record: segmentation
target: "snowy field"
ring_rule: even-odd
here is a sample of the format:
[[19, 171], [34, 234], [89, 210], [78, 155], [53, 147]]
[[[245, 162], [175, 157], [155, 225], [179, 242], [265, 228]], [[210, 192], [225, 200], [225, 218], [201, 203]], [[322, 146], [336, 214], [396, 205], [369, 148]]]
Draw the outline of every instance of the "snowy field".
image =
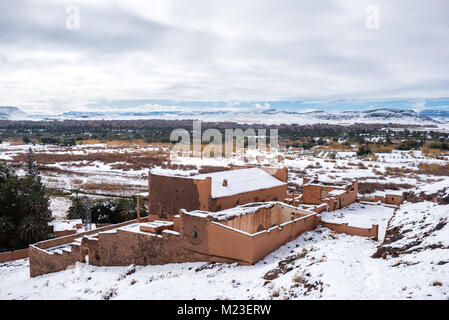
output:
[[[202, 168], [215, 166], [224, 167], [231, 164], [238, 165], [245, 165], [243, 158], [202, 158], [181, 158], [170, 160], [169, 147], [158, 145], [110, 146], [106, 144], [77, 145], [73, 147], [16, 145], [3, 142], [0, 146], [0, 159], [19, 166], [29, 148], [33, 147], [39, 165], [45, 169], [40, 171], [47, 187], [62, 190], [71, 190], [78, 189], [92, 194], [109, 195], [134, 195], [148, 191], [148, 169], [164, 173], [189, 175], [198, 174]], [[336, 180], [358, 178], [360, 183], [372, 183], [406, 185], [413, 187], [423, 187], [438, 183], [445, 183], [447, 176], [422, 174], [417, 170], [420, 164], [431, 164], [444, 165], [449, 163], [449, 157], [428, 158], [419, 152], [397, 151], [376, 154], [377, 159], [369, 158], [363, 160], [357, 157], [355, 152], [337, 152], [334, 159], [330, 158], [334, 153], [324, 150], [314, 150], [303, 153], [280, 152], [275, 159], [267, 159], [266, 165], [289, 168], [289, 182], [301, 185], [303, 175], [318, 175], [321, 180]], [[64, 214], [58, 209], [64, 206], [61, 199], [55, 199], [54, 207], [57, 216]]]
[[[449, 299], [449, 226], [437, 227], [447, 216], [449, 205], [442, 206], [427, 202], [407, 205], [396, 213], [392, 227], [402, 227], [408, 229], [407, 223], [414, 221], [417, 230], [439, 229], [413, 251], [400, 253], [398, 257], [372, 258], [381, 242], [366, 238], [334, 233], [322, 227], [304, 234], [283, 246], [252, 266], [200, 263], [171, 264], [154, 266], [96, 267], [81, 263], [61, 272], [30, 278], [27, 259], [0, 264], [0, 299]], [[393, 210], [380, 206], [366, 206], [354, 204], [349, 207], [326, 215], [328, 220], [347, 221], [350, 225], [361, 226], [376, 222], [384, 230]], [[418, 233], [414, 232], [393, 246], [402, 247], [413, 239]], [[416, 215], [425, 215], [426, 219], [416, 219]]]

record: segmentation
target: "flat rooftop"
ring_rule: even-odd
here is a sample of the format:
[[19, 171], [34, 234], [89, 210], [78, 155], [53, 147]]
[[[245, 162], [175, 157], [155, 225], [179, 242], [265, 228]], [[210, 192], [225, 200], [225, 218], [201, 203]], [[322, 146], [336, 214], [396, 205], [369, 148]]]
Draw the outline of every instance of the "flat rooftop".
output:
[[[225, 197], [247, 192], [271, 188], [285, 185], [288, 184], [274, 177], [265, 171], [259, 168], [247, 168], [245, 169], [237, 169], [196, 175], [188, 177], [184, 176], [180, 176], [180, 178], [195, 179], [203, 180], [210, 177], [212, 181], [211, 197], [216, 198]], [[159, 173], [151, 171], [151, 174], [162, 175]], [[225, 180], [227, 181], [227, 186], [222, 182]]]

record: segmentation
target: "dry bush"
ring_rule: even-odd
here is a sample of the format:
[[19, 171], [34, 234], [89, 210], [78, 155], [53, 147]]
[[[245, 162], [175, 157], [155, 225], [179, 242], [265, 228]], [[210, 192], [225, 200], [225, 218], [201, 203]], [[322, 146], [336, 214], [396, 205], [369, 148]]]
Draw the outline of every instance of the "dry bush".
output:
[[279, 297], [280, 295], [280, 290], [281, 289], [277, 288], [275, 289], [271, 292], [271, 293], [270, 297], [272, 298]]
[[367, 169], [367, 167], [361, 162], [357, 164], [358, 168], [361, 169]]
[[391, 153], [399, 144], [395, 143], [397, 144], [386, 145], [382, 145], [376, 144], [370, 145], [372, 152], [379, 153]]
[[417, 173], [420, 174], [434, 175], [441, 176], [449, 176], [449, 164], [443, 165], [436, 164], [432, 163], [421, 163], [418, 165], [418, 169]]
[[387, 189], [394, 190], [408, 189], [413, 187], [413, 185], [407, 184], [386, 183], [364, 182], [359, 182], [358, 187], [358, 192], [361, 194], [369, 194], [379, 190], [383, 191]]
[[130, 192], [131, 193], [135, 193], [147, 191], [147, 187], [139, 185], [129, 185], [110, 183], [87, 183], [80, 185], [80, 188], [85, 191], [94, 192], [101, 192], [122, 193], [126, 191]]
[[307, 282], [307, 280], [302, 276], [298, 274], [294, 275], [292, 278], [293, 282], [297, 283], [301, 283], [302, 284]]
[[[72, 154], [68, 153], [64, 154], [50, 153], [35, 153], [36, 162], [42, 166], [64, 162], [78, 162], [77, 166], [82, 166], [87, 164], [78, 164], [83, 161], [90, 163], [97, 161], [107, 164], [115, 164], [111, 167], [118, 169], [130, 169], [139, 170], [156, 166], [167, 167], [170, 163], [169, 152], [161, 150], [144, 151], [122, 152], [116, 151], [118, 152], [94, 152], [83, 154]], [[13, 158], [13, 162], [18, 163], [25, 163], [28, 154], [18, 154]]]

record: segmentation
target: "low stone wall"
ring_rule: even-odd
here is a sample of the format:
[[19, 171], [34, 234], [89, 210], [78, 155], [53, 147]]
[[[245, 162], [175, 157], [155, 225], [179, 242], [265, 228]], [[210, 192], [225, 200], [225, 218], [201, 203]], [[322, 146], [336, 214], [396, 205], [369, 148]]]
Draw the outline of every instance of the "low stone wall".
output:
[[376, 241], [377, 239], [378, 241], [378, 225], [374, 225], [370, 228], [362, 228], [358, 227], [348, 226], [348, 223], [342, 223], [342, 224], [326, 222], [320, 219], [319, 224], [335, 232], [340, 233], [351, 235], [367, 237], [374, 237]]
[[29, 247], [30, 271], [30, 276], [35, 277], [47, 273], [61, 271], [66, 269], [70, 266], [74, 265], [77, 261], [81, 261], [81, 251], [79, 245], [72, 245], [71, 248], [71, 252], [64, 251], [63, 249], [61, 253], [53, 252], [50, 253], [42, 249], [32, 246]]
[[66, 230], [56, 231], [52, 232], [54, 233], [56, 237], [62, 237], [64, 236], [76, 234], [76, 230], [74, 229], [70, 230]]
[[28, 256], [28, 249], [20, 249], [22, 250], [18, 250], [0, 253], [0, 263], [5, 262], [21, 259], [27, 258]]
[[87, 253], [78, 245], [71, 245], [71, 252], [64, 251], [60, 254], [55, 252], [51, 253], [44, 250], [52, 247], [70, 244], [72, 242], [76, 239], [117, 228], [138, 222], [148, 221], [146, 217], [137, 221], [137, 219], [118, 224], [109, 225], [98, 229], [57, 238], [43, 241], [29, 246], [28, 250], [28, 254], [30, 262], [30, 276], [33, 277], [48, 273], [60, 271], [65, 269], [70, 266], [75, 264], [76, 261], [84, 261], [84, 257]]
[[184, 262], [191, 261], [198, 261], [191, 252], [184, 250], [181, 244], [179, 235], [165, 233], [161, 236], [118, 230], [114, 233], [103, 233], [99, 235], [98, 240], [85, 240], [93, 243], [88, 246], [89, 264], [100, 266], [126, 266], [131, 264], [144, 265], [149, 265]]

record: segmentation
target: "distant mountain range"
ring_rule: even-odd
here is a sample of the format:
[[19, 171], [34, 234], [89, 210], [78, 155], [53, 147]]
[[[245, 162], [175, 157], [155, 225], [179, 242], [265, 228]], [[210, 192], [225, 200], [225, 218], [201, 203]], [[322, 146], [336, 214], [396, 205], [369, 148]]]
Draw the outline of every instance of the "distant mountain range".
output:
[[31, 116], [23, 111], [16, 107], [4, 106], [0, 106], [0, 120], [20, 120], [30, 118]]
[[58, 114], [28, 114], [15, 107], [0, 107], [0, 119], [7, 120], [104, 120], [153, 119], [178, 120], [194, 119], [203, 121], [222, 122], [253, 123], [278, 124], [313, 124], [318, 123], [341, 124], [364, 123], [385, 123], [431, 125], [445, 123], [449, 123], [449, 111], [439, 110], [426, 110], [419, 113], [412, 110], [392, 109], [380, 109], [360, 111], [341, 111], [337, 112], [317, 111], [308, 112], [298, 111], [290, 111], [274, 109], [269, 109], [249, 111], [193, 111], [189, 112], [175, 111], [127, 112], [82, 112], [74, 111]]
[[421, 112], [420, 113], [420, 114], [428, 117], [436, 119], [441, 118], [449, 118], [449, 110], [425, 110]]

